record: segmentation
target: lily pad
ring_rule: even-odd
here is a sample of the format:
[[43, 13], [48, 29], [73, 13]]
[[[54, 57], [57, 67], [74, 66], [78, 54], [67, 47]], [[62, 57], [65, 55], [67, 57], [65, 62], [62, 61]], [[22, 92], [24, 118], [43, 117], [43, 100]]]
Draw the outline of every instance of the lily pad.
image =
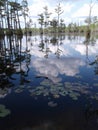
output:
[[97, 88], [98, 84], [98, 83], [94, 83], [94, 87], [95, 85]]
[[50, 93], [46, 92], [42, 95], [45, 96], [49, 96], [49, 94]]
[[81, 79], [83, 77], [81, 75], [77, 75], [74, 77]]
[[17, 93], [20, 93], [24, 91], [22, 90], [24, 89], [18, 88], [14, 91]]
[[94, 95], [93, 97], [92, 95], [92, 99], [94, 99], [98, 101], [98, 95]]
[[20, 85], [19, 88], [25, 88], [25, 85]]
[[78, 95], [79, 97], [78, 93], [71, 92], [73, 93], [69, 93], [69, 96], [74, 100], [78, 100]]
[[55, 98], [59, 98], [61, 96], [57, 94], [54, 94], [53, 97]]
[[59, 92], [60, 95], [63, 96], [67, 96], [68, 92], [64, 90], [64, 91]]
[[6, 109], [4, 105], [0, 104], [0, 117], [5, 117], [11, 113], [12, 112], [8, 109]]
[[51, 102], [48, 102], [48, 106], [52, 107], [56, 107], [57, 105], [57, 103], [52, 102], [54, 101], [49, 101]]
[[44, 86], [48, 86], [52, 85], [50, 81], [45, 79], [46, 80], [44, 80], [39, 84]]
[[27, 86], [27, 89], [31, 89], [32, 87], [31, 86]]

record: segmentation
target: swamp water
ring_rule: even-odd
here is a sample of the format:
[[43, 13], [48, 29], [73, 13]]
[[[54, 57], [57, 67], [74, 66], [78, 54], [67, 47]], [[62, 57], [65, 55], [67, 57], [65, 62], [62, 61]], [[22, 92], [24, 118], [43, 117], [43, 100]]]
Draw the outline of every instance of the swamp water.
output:
[[62, 35], [58, 36], [54, 35], [51, 36], [45, 35], [42, 36], [37, 35], [33, 36], [23, 36], [23, 38], [19, 38], [15, 36], [11, 37], [5, 37], [4, 39], [0, 39], [0, 130], [98, 130], [98, 39], [91, 38], [87, 39], [83, 36], [68, 36]]

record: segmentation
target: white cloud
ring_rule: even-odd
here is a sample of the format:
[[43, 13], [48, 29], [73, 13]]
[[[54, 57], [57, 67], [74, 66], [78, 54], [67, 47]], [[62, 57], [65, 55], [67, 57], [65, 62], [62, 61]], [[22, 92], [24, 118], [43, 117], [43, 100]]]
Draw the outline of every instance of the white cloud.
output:
[[[33, 2], [30, 6], [29, 4], [29, 9], [30, 15], [33, 17], [31, 17], [35, 23], [36, 21], [37, 23], [38, 15], [38, 14], [43, 13], [44, 10], [43, 7], [48, 6], [49, 13], [50, 11], [52, 14], [50, 17], [50, 19], [57, 18], [57, 14], [55, 13], [55, 9], [57, 5], [57, 3], [55, 2], [51, 2], [51, 0], [47, 1], [48, 0], [33, 0]], [[64, 2], [66, 3], [61, 3], [62, 10], [65, 12], [62, 14], [61, 13], [61, 18], [65, 19], [67, 14], [70, 13], [72, 8], [73, 8], [74, 4], [70, 3], [68, 3]]]
[[54, 83], [59, 82], [61, 80], [63, 80], [59, 78], [59, 74], [64, 74], [68, 76], [74, 76], [79, 73], [79, 67], [84, 65], [84, 63], [81, 59], [77, 58], [73, 58], [69, 57], [71, 58], [67, 58], [55, 59], [57, 58], [53, 59], [44, 59], [38, 58], [32, 61], [32, 65], [36, 70], [39, 74], [39, 75], [43, 76], [48, 77], [48, 79], [52, 80]]
[[[53, 46], [51, 43], [47, 43], [47, 48], [51, 51], [48, 53], [48, 57], [52, 57], [50, 56], [56, 57], [57, 49], [61, 50], [60, 51], [60, 57], [72, 57], [74, 53], [75, 54], [79, 56], [85, 56], [86, 54], [86, 44], [83, 44], [84, 40], [85, 42], [85, 37], [82, 37], [81, 40], [78, 36], [78, 39], [71, 41], [70, 41], [67, 36], [66, 39], [62, 40], [62, 42], [63, 44], [58, 46], [58, 45]], [[40, 58], [44, 58], [46, 54], [46, 44], [44, 40], [45, 40], [45, 37], [43, 37], [44, 48], [43, 51], [38, 51], [42, 49], [39, 46], [41, 42], [42, 39], [38, 36], [34, 37], [32, 37], [31, 42], [27, 42], [28, 48], [29, 50], [30, 48], [30, 54], [34, 56], [35, 57]], [[91, 41], [88, 45], [88, 51], [89, 55], [97, 55], [98, 53], [98, 40], [96, 40], [96, 45], [94, 46], [92, 46]], [[23, 46], [23, 51], [26, 47], [25, 38], [24, 36], [23, 43], [24, 43]], [[33, 45], [30, 44], [32, 43]], [[59, 43], [60, 45], [60, 42]]]
[[[50, 18], [50, 19], [57, 18], [57, 14], [55, 13], [55, 9], [58, 3], [60, 2], [62, 9], [64, 12], [65, 13], [61, 14], [60, 18], [64, 19], [65, 23], [67, 24], [71, 22], [75, 22], [80, 20], [82, 24], [83, 23], [84, 23], [83, 21], [85, 20], [83, 19], [89, 15], [89, 7], [90, 1], [88, 0], [83, 1], [85, 0], [80, 1], [82, 0], [31, 0], [33, 1], [29, 0], [28, 1], [29, 5], [29, 9], [30, 15], [33, 21], [33, 23], [37, 23], [38, 26], [38, 14], [42, 13], [44, 11], [43, 7], [46, 6], [48, 6], [49, 12], [52, 12], [52, 14]], [[98, 12], [97, 14], [98, 10], [98, 5], [96, 4], [95, 4], [92, 10], [92, 14], [93, 16], [97, 16]]]
[[72, 16], [75, 17], [82, 17], [90, 15], [89, 14], [89, 7], [86, 3], [85, 5], [75, 12]]
[[[75, 17], [85, 17], [89, 16], [89, 13], [90, 9], [89, 4], [85, 4], [75, 12], [72, 16]], [[98, 15], [97, 11], [98, 13], [98, 5], [95, 5], [92, 9], [92, 16], [97, 16]]]
[[90, 56], [93, 55], [97, 55], [98, 53], [97, 54], [98, 50], [98, 39], [96, 42], [96, 46], [93, 46], [88, 43], [88, 46], [85, 45], [87, 44], [79, 44], [71, 45], [71, 47], [75, 49], [75, 51], [79, 52], [81, 55], [86, 55], [87, 50], [88, 52], [89, 57]]

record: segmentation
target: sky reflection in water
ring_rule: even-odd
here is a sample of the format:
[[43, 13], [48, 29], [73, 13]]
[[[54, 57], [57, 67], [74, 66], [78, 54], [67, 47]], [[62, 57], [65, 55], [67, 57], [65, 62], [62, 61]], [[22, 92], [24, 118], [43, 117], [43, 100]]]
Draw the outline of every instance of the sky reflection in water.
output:
[[[11, 111], [9, 115], [3, 121], [0, 117], [0, 125], [2, 129], [5, 122], [6, 126], [4, 130], [9, 126], [9, 128], [14, 128], [16, 127], [22, 130], [28, 129], [32, 130], [32, 129], [36, 130], [40, 129], [47, 130], [49, 129], [58, 130], [62, 127], [62, 130], [68, 129], [73, 130], [73, 128], [76, 130], [85, 130], [94, 128], [97, 130], [98, 123], [97, 122], [98, 115], [97, 114], [98, 104], [97, 106], [98, 96], [98, 84], [97, 67], [98, 63], [97, 59], [98, 45], [98, 39], [95, 43], [86, 41], [85, 37], [73, 36], [61, 36], [56, 36], [58, 37], [52, 36], [27, 36], [27, 44], [24, 36], [22, 42], [22, 52], [26, 51], [25, 58], [24, 60], [16, 62], [14, 64], [15, 73], [13, 72], [9, 81], [13, 84], [12, 87], [8, 87], [4, 86], [4, 88], [0, 88], [0, 103], [2, 107], [2, 103]], [[85, 123], [87, 123], [85, 119], [86, 117], [92, 125], [92, 127], [88, 124], [85, 128]], [[89, 119], [90, 115], [93, 119], [93, 121]], [[10, 116], [10, 120], [7, 124], [7, 120]], [[96, 115], [96, 117], [92, 117], [92, 115]], [[76, 117], [74, 113], [77, 113]], [[65, 122], [68, 124], [65, 126]], [[14, 125], [11, 124], [12, 121]], [[24, 128], [24, 123], [26, 125]], [[86, 116], [85, 114], [86, 111]], [[33, 127], [28, 127], [31, 126]]]

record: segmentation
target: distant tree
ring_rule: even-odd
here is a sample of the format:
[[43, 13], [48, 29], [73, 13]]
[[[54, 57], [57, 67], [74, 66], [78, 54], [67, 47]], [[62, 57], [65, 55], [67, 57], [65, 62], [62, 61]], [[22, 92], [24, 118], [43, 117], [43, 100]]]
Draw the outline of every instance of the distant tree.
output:
[[44, 20], [44, 16], [42, 12], [41, 14], [37, 15], [39, 16], [38, 20], [41, 27], [40, 30], [41, 28], [41, 34], [43, 34], [43, 30]]
[[60, 15], [64, 12], [61, 7], [60, 2], [55, 9], [56, 14], [57, 12], [58, 22], [58, 27], [59, 29], [59, 25]]
[[28, 8], [28, 4], [27, 0], [22, 0], [22, 14], [24, 18], [25, 26], [25, 31], [28, 31], [26, 30], [27, 26], [26, 28], [27, 22], [27, 18], [29, 9]]
[[50, 27], [51, 25], [53, 29], [52, 33], [53, 32], [55, 31], [55, 33], [58, 25], [58, 21], [56, 19], [52, 19], [54, 20], [50, 21]]
[[43, 6], [44, 12], [44, 24], [46, 28], [49, 24], [49, 20], [50, 16], [52, 13], [49, 13], [48, 8], [46, 5], [44, 8]]
[[95, 4], [96, 0], [90, 0], [89, 7], [89, 14], [85, 21], [86, 22], [88, 26], [87, 25], [86, 37], [89, 37], [90, 39], [91, 34], [91, 30], [90, 26], [92, 22], [92, 10]]
[[64, 19], [60, 19], [60, 32], [64, 32], [65, 30], [65, 28]]
[[[9, 2], [10, 8], [11, 22], [11, 28], [16, 29], [21, 29], [19, 16], [22, 15], [18, 12], [22, 10], [22, 7], [19, 3], [15, 2]], [[13, 26], [14, 26], [14, 27], [13, 28]]]
[[3, 34], [3, 29], [1, 32], [1, 29], [5, 28], [4, 27], [4, 22], [3, 22], [5, 18], [5, 14], [3, 13], [5, 13], [4, 9], [5, 1], [4, 0], [0, 0], [0, 31], [0, 35]]
[[27, 30], [29, 35], [33, 34], [32, 33], [32, 30], [31, 30], [33, 23], [32, 19], [30, 17], [28, 21], [26, 24]]
[[43, 15], [44, 13], [44, 24], [46, 32], [47, 33], [48, 32], [47, 28], [49, 24], [49, 20], [50, 16], [52, 13], [49, 13], [48, 7], [47, 6], [43, 7], [44, 11]]
[[94, 16], [92, 19], [92, 23], [94, 23], [98, 22], [98, 20], [97, 16]]
[[67, 29], [68, 27], [68, 32], [72, 32], [73, 27], [73, 23], [69, 23]]
[[88, 16], [85, 20], [85, 21], [88, 25], [88, 27], [89, 27], [92, 21], [92, 10], [94, 6], [96, 1], [92, 0], [90, 0], [89, 7], [89, 12]]
[[76, 23], [73, 23], [73, 30], [74, 32], [78, 32], [79, 31], [78, 26]]
[[91, 20], [92, 10], [95, 4], [95, 1], [94, 0], [90, 0], [89, 7], [89, 13], [88, 22], [88, 26], [90, 26], [91, 22]]
[[31, 27], [33, 24], [33, 22], [31, 18], [29, 18], [29, 21], [27, 23], [27, 27], [30, 28], [31, 28]]

